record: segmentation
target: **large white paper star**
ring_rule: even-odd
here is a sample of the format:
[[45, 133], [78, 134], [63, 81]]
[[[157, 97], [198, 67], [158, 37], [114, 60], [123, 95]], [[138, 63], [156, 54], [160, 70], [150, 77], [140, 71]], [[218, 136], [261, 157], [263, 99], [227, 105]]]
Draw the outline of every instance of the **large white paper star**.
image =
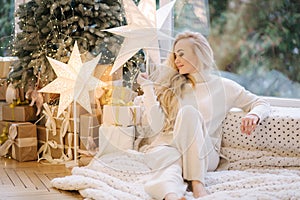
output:
[[101, 57], [101, 53], [96, 57], [90, 61], [83, 64], [81, 60], [79, 50], [76, 41], [68, 64], [66, 64], [48, 57], [47, 57], [57, 76], [57, 78], [53, 81], [41, 89], [39, 92], [46, 93], [56, 93], [60, 94], [59, 106], [57, 115], [59, 116], [73, 101], [77, 102], [91, 114], [91, 109], [89, 93], [90, 90], [96, 89], [97, 86], [106, 85], [102, 81], [92, 76], [92, 74], [97, 64]]
[[162, 27], [173, 7], [175, 2], [175, 0], [156, 10], [156, 1], [152, 0], [141, 0], [138, 7], [134, 3], [132, 0], [123, 0], [124, 9], [125, 9], [126, 18], [128, 25], [110, 29], [103, 30], [125, 37], [124, 41], [119, 52], [112, 69], [111, 74], [118, 70], [122, 65], [141, 49], [145, 50], [154, 63], [159, 64], [160, 62], [159, 46], [158, 41], [160, 39], [171, 39], [173, 38], [162, 32]]

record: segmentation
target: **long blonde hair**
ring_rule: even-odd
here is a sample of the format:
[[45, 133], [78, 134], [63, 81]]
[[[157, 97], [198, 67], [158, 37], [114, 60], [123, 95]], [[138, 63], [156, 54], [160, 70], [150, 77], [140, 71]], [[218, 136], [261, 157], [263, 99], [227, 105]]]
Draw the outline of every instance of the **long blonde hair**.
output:
[[188, 38], [192, 39], [194, 46], [194, 52], [202, 64], [200, 70], [198, 65], [196, 70], [203, 71], [209, 71], [215, 67], [215, 63], [213, 57], [213, 52], [208, 42], [204, 36], [199, 33], [191, 32], [184, 32], [177, 35], [173, 44], [172, 52], [170, 53], [168, 58], [165, 63], [165, 66], [161, 66], [151, 75], [151, 79], [156, 83], [156, 94], [166, 118], [163, 130], [163, 132], [167, 133], [173, 130], [178, 111], [180, 107], [179, 100], [182, 96], [186, 83], [191, 83], [194, 87], [195, 81], [191, 75], [187, 74], [180, 74], [175, 64], [174, 48], [179, 40]]

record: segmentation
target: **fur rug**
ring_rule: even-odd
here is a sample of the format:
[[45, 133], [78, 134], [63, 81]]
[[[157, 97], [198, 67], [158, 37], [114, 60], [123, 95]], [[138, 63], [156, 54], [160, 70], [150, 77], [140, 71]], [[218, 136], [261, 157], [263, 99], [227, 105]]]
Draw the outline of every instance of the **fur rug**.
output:
[[[118, 199], [127, 200], [132, 200], [151, 199], [144, 190], [143, 185], [148, 180], [152, 173], [144, 163], [142, 154], [130, 152], [125, 153], [118, 153], [105, 155], [100, 158], [94, 158], [87, 167], [75, 167], [72, 171], [72, 175], [60, 178], [53, 179], [51, 183], [53, 187], [64, 190], [78, 190], [83, 197], [87, 199], [97, 199], [114, 200]], [[280, 200], [289, 199], [300, 199], [300, 170], [274, 169], [247, 169], [242, 171], [237, 170], [209, 172], [206, 178], [206, 188], [210, 194], [204, 198], [200, 198], [204, 200], [227, 199], [257, 199], [272, 200], [276, 199]], [[186, 192], [185, 197], [189, 200], [194, 199], [191, 192]]]

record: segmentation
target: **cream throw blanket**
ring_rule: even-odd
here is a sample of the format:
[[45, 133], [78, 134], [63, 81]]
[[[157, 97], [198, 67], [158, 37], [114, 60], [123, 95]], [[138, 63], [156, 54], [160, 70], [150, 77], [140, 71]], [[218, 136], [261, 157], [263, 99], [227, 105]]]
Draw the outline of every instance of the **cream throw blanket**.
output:
[[[134, 200], [146, 200], [151, 199], [144, 190], [143, 186], [152, 174], [148, 167], [144, 163], [143, 157], [141, 153], [131, 152], [123, 153], [106, 154], [100, 158], [94, 158], [88, 166], [82, 167], [75, 167], [72, 171], [72, 175], [60, 178], [56, 178], [52, 180], [52, 186], [59, 189], [66, 190], [78, 190], [83, 197], [87, 199], [103, 199], [107, 200], [111, 199]], [[295, 169], [260, 169], [248, 169], [241, 171], [236, 170], [209, 172], [206, 178], [206, 187], [210, 195], [206, 196], [203, 200], [209, 199], [213, 200], [220, 199], [268, 199], [272, 200], [277, 199], [300, 199], [300, 171]], [[190, 200], [194, 199], [191, 192], [186, 192], [185, 197]]]

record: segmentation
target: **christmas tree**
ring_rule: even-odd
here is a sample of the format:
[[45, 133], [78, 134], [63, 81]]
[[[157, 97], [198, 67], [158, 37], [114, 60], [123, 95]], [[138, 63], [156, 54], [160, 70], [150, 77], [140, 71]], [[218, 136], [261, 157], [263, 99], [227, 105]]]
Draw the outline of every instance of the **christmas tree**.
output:
[[[9, 75], [9, 81], [13, 82], [17, 87], [24, 87], [37, 83], [37, 77], [39, 77], [39, 87], [43, 87], [54, 79], [55, 75], [46, 57], [47, 56], [53, 58], [62, 62], [67, 63], [75, 41], [77, 41], [81, 54], [84, 55], [83, 60], [88, 60], [102, 52], [101, 64], [109, 64], [113, 62], [122, 42], [122, 38], [102, 30], [120, 26], [126, 24], [121, 0], [64, 0], [60, 1], [50, 0], [33, 0], [19, 6], [16, 15], [20, 18], [19, 25], [22, 32], [18, 33], [13, 43], [13, 55], [19, 57], [19, 61], [14, 67], [12, 71]], [[143, 55], [142, 51], [125, 64], [127, 75], [127, 81], [132, 81], [130, 73], [134, 73], [139, 64], [143, 64]]]

